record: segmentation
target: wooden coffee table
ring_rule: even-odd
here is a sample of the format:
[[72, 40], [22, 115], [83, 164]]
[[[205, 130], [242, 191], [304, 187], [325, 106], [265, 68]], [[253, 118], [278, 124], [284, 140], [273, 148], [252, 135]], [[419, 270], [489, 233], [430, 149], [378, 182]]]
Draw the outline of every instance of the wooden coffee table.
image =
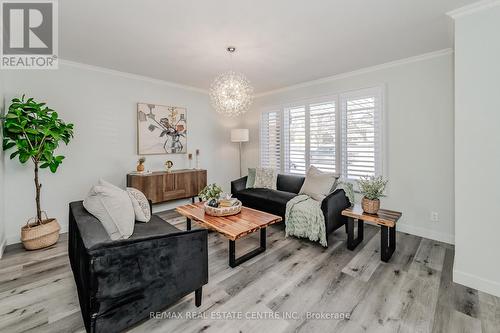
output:
[[[360, 205], [356, 205], [342, 211], [342, 215], [348, 217], [347, 232], [348, 233], [347, 246], [349, 250], [354, 250], [358, 244], [363, 241], [363, 232], [364, 222], [370, 222], [381, 226], [381, 260], [385, 262], [389, 261], [396, 247], [396, 224], [403, 213], [384, 209], [380, 209], [377, 214], [370, 214], [364, 213]], [[358, 219], [358, 234], [356, 238], [354, 238], [354, 220]]]
[[[265, 251], [266, 249], [266, 227], [272, 224], [282, 221], [282, 217], [246, 207], [243, 207], [239, 214], [223, 217], [218, 217], [205, 214], [203, 202], [200, 202], [177, 207], [176, 211], [187, 218], [187, 229], [191, 230], [191, 219], [200, 223], [209, 229], [215, 230], [224, 236], [229, 239], [229, 263], [230, 267], [235, 267]], [[244, 236], [260, 230], [260, 246], [236, 259], [235, 248], [235, 244], [236, 240]]]

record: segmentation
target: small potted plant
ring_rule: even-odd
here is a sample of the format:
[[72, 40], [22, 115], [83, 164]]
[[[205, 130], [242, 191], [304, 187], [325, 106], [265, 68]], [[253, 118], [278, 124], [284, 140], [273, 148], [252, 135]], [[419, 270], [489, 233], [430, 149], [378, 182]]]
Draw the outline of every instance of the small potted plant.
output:
[[218, 207], [218, 201], [220, 198], [223, 191], [221, 187], [214, 183], [208, 185], [200, 192], [198, 196], [204, 201], [208, 201], [208, 205], [212, 207]]
[[49, 218], [41, 208], [41, 202], [40, 197], [42, 185], [39, 180], [39, 169], [49, 168], [51, 172], [55, 173], [65, 157], [60, 155], [56, 155], [55, 151], [61, 142], [68, 144], [73, 136], [73, 124], [67, 124], [61, 120], [56, 112], [48, 107], [43, 103], [38, 103], [32, 98], [25, 99], [24, 95], [20, 98], [14, 98], [6, 114], [3, 118], [3, 150], [15, 149], [9, 159], [19, 158], [20, 163], [24, 164], [31, 159], [34, 167], [34, 176], [36, 211], [36, 217], [28, 219], [28, 223], [21, 228], [21, 241], [26, 249], [31, 250], [47, 247], [56, 243], [59, 237], [60, 226], [55, 218]]
[[144, 172], [145, 168], [144, 164], [146, 160], [146, 158], [144, 157], [140, 157], [138, 161], [138, 164], [136, 168], [137, 172]]
[[199, 194], [200, 198], [205, 201], [204, 206], [205, 210], [205, 214], [213, 216], [228, 216], [237, 214], [241, 211], [242, 205], [240, 201], [236, 199], [232, 199], [230, 194], [225, 194], [220, 186], [216, 184], [210, 184], [205, 187]]
[[388, 181], [381, 176], [377, 177], [362, 177], [357, 181], [360, 191], [363, 196], [362, 201], [362, 208], [365, 213], [372, 214], [377, 214], [380, 207], [380, 197], [384, 197], [384, 191]]

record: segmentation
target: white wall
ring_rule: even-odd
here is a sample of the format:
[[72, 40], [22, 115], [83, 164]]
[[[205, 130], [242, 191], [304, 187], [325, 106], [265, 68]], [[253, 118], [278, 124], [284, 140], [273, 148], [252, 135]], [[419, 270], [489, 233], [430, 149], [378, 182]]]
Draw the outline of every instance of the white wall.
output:
[[[388, 197], [382, 199], [382, 206], [391, 209], [403, 211], [403, 216], [399, 226], [399, 230], [426, 237], [452, 243], [454, 238], [453, 131], [453, 57], [450, 50], [413, 58], [319, 81], [276, 92], [259, 98], [256, 105], [246, 118], [246, 124], [251, 130], [251, 141], [245, 148], [245, 167], [259, 164], [259, 116], [262, 108], [281, 104], [302, 99], [376, 86], [385, 86], [385, 99], [387, 138], [387, 175], [390, 180]], [[430, 211], [439, 212], [439, 222], [430, 222]]]
[[[63, 231], [67, 229], [68, 202], [83, 199], [92, 185], [101, 177], [123, 187], [126, 185], [126, 173], [135, 169], [137, 159], [136, 146], [136, 102], [146, 102], [158, 104], [183, 106], [187, 108], [188, 128], [188, 151], [193, 153], [198, 147], [201, 152], [200, 167], [208, 170], [208, 181], [218, 183], [229, 189], [230, 180], [238, 177], [237, 147], [229, 142], [229, 128], [236, 126], [235, 121], [222, 118], [209, 106], [208, 94], [166, 83], [82, 65], [63, 62], [59, 70], [5, 71], [0, 74], [4, 77], [6, 99], [25, 94], [45, 102], [57, 111], [62, 119], [75, 124], [75, 137], [68, 147], [62, 146], [59, 152], [67, 157], [55, 175], [46, 170], [42, 171], [42, 207], [52, 217], [56, 217], [62, 225]], [[27, 219], [35, 214], [33, 175], [32, 164], [21, 165], [18, 160], [5, 162], [5, 213], [7, 242], [12, 243], [19, 241], [20, 228]], [[174, 169], [187, 167], [187, 154], [171, 154], [167, 155], [147, 156], [146, 169], [162, 170], [164, 161], [170, 158], [174, 163]], [[176, 202], [155, 209], [171, 208], [180, 203]]]
[[495, 295], [500, 296], [500, 267], [497, 262], [500, 251], [500, 216], [498, 212], [500, 201], [500, 179], [499, 175], [500, 165], [500, 95], [500, 6], [498, 6], [456, 18], [455, 23], [455, 102], [455, 189], [456, 243], [455, 250], [454, 281]]
[[[0, 146], [0, 258], [2, 257], [3, 251], [6, 244], [5, 231], [5, 227], [4, 192], [4, 153], [2, 148]], [[4, 115], [4, 85], [3, 78], [0, 72], [0, 115]], [[0, 127], [0, 137], [2, 132], [1, 125]]]

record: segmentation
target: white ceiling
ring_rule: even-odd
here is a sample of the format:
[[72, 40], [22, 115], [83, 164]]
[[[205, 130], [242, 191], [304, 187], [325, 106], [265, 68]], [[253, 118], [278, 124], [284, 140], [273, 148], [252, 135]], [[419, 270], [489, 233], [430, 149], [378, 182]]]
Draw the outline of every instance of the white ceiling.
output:
[[475, 2], [474, 0], [203, 0], [65, 0], [59, 2], [60, 58], [155, 78], [200, 88], [207, 89], [215, 75], [230, 68], [230, 62], [225, 50], [227, 45], [235, 45], [238, 49], [233, 59], [233, 68], [246, 74], [259, 93], [303, 82], [446, 48], [452, 47], [452, 21], [444, 14], [453, 9]]

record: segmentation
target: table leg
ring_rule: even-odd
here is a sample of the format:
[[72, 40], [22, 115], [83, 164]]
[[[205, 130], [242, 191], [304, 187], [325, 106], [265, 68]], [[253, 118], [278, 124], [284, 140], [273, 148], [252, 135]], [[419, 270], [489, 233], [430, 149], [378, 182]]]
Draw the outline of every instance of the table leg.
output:
[[191, 220], [190, 218], [186, 218], [186, 230], [191, 230]]
[[229, 266], [233, 268], [265, 251], [266, 251], [266, 228], [260, 228], [260, 246], [257, 248], [245, 254], [238, 258], [236, 258], [235, 244], [235, 240], [229, 240]]
[[384, 262], [388, 262], [392, 256], [393, 252], [395, 251], [396, 245], [396, 226], [392, 227], [382, 226], [381, 227], [381, 260]]
[[358, 220], [358, 225], [357, 236], [358, 237], [354, 238], [354, 218], [348, 217], [347, 226], [347, 248], [350, 250], [354, 250], [357, 246], [357, 245], [363, 241], [364, 233], [364, 224], [363, 220], [359, 219]]

